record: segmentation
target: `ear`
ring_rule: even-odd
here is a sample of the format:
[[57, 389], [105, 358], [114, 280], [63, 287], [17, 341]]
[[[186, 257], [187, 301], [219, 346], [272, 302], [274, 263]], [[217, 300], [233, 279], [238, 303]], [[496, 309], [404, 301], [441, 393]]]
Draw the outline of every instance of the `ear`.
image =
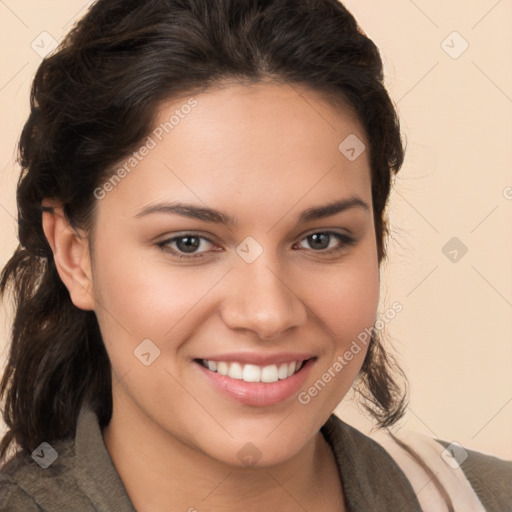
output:
[[93, 310], [95, 306], [93, 291], [91, 263], [89, 253], [89, 245], [87, 239], [71, 227], [65, 216], [62, 208], [59, 204], [45, 199], [42, 204], [46, 207], [50, 207], [53, 211], [42, 211], [42, 227], [52, 251], [57, 270], [62, 281], [68, 290], [72, 301], [75, 306], [84, 310]]

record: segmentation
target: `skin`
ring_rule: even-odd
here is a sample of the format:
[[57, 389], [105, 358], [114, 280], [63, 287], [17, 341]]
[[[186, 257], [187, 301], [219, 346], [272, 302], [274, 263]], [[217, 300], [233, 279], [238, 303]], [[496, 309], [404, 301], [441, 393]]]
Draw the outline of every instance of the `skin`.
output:
[[[121, 182], [96, 203], [93, 255], [86, 238], [70, 228], [59, 209], [43, 215], [43, 227], [53, 250], [59, 273], [76, 307], [95, 311], [113, 369], [113, 418], [103, 433], [107, 449], [138, 511], [239, 510], [242, 502], [245, 510], [344, 510], [342, 488], [332, 453], [319, 430], [348, 391], [362, 366], [365, 347], [305, 406], [293, 396], [280, 403], [264, 407], [244, 405], [212, 388], [193, 361], [206, 355], [248, 351], [271, 354], [282, 351], [313, 353], [316, 359], [301, 390], [308, 390], [364, 330], [374, 324], [379, 298], [379, 272], [372, 206], [369, 158], [366, 151], [351, 162], [337, 148], [348, 135], [354, 134], [368, 146], [365, 134], [349, 109], [334, 105], [315, 92], [294, 86], [260, 83], [250, 86], [233, 83], [196, 95], [197, 105]], [[167, 213], [154, 213], [137, 218], [136, 213], [152, 203], [177, 201], [221, 210], [238, 220], [237, 226], [227, 226]], [[156, 244], [186, 233], [206, 235], [213, 243], [203, 240], [197, 251], [202, 257], [182, 261]], [[298, 215], [306, 209], [356, 196], [366, 203], [369, 209], [355, 207], [325, 218], [297, 224]], [[351, 245], [330, 237], [327, 249], [317, 249], [307, 235], [328, 231], [351, 235], [356, 241]], [[133, 354], [138, 344], [149, 338], [161, 352], [150, 366], [143, 365]], [[238, 245], [250, 235], [264, 250], [254, 262], [248, 263], [235, 252]], [[236, 455], [250, 441], [262, 455], [256, 465], [246, 467]], [[187, 97], [161, 104], [156, 127], [184, 104]], [[179, 246], [171, 242], [167, 246], [179, 254]], [[326, 250], [338, 247], [339, 251], [326, 256]]]

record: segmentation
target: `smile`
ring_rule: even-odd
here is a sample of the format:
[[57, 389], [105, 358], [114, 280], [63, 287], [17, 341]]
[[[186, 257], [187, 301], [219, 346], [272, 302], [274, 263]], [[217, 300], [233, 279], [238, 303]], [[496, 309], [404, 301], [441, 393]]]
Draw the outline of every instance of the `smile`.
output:
[[271, 356], [259, 356], [255, 354], [228, 354], [230, 355], [219, 356], [218, 360], [203, 358], [194, 360], [194, 367], [212, 388], [233, 400], [248, 406], [261, 407], [271, 406], [289, 400], [299, 392], [303, 387], [310, 372], [317, 362], [317, 356], [302, 354], [275, 354]]
[[248, 382], [255, 382], [272, 383], [289, 378], [300, 370], [305, 361], [292, 361], [283, 363], [278, 365], [274, 364], [265, 366], [260, 366], [252, 364], [245, 364], [237, 362], [213, 361], [203, 359], [199, 362], [211, 371], [231, 378]]

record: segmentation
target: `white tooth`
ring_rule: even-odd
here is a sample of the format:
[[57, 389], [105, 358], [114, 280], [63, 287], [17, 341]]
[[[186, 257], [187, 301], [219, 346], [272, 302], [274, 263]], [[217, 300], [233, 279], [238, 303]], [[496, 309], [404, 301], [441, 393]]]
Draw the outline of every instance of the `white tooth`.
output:
[[292, 362], [288, 363], [288, 369], [287, 376], [289, 377], [294, 374], [296, 367], [296, 362]]
[[235, 379], [239, 379], [239, 380], [243, 378], [243, 371], [242, 367], [239, 363], [235, 362], [234, 362], [230, 364], [228, 373], [226, 374], [230, 377]]
[[261, 382], [271, 383], [272, 382], [277, 382], [278, 380], [278, 370], [276, 365], [268, 365], [270, 366], [266, 366], [261, 369]]
[[246, 364], [243, 369], [243, 380], [247, 382], [258, 382], [260, 381], [261, 371], [259, 367], [255, 365], [250, 364]]
[[218, 362], [217, 365], [217, 372], [222, 375], [227, 375], [228, 371], [228, 364], [225, 362]]
[[217, 362], [215, 361], [207, 361], [208, 368], [212, 371], [216, 371], [217, 369]]
[[299, 361], [301, 362], [297, 362], [297, 365], [295, 371], [296, 372], [302, 367], [303, 363], [303, 361]]
[[288, 377], [288, 363], [284, 363], [280, 365], [278, 371], [278, 378], [282, 380]]

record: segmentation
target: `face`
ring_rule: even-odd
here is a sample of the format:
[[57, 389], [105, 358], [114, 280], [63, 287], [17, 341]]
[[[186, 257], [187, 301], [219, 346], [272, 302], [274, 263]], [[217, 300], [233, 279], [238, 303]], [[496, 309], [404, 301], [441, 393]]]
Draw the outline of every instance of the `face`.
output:
[[289, 459], [311, 440], [353, 383], [367, 353], [364, 345], [349, 361], [343, 357], [359, 334], [374, 324], [379, 294], [379, 278], [368, 153], [338, 148], [348, 136], [356, 137], [368, 147], [364, 133], [349, 110], [331, 105], [315, 93], [298, 87], [261, 83], [253, 86], [231, 85], [161, 105], [155, 128], [132, 161], [119, 163], [118, 178], [98, 188], [92, 263], [94, 307], [113, 369], [114, 414], [123, 415], [129, 424], [143, 426], [162, 438], [176, 441], [213, 459], [233, 465], [243, 465], [246, 450], [262, 464], [275, 464]]

